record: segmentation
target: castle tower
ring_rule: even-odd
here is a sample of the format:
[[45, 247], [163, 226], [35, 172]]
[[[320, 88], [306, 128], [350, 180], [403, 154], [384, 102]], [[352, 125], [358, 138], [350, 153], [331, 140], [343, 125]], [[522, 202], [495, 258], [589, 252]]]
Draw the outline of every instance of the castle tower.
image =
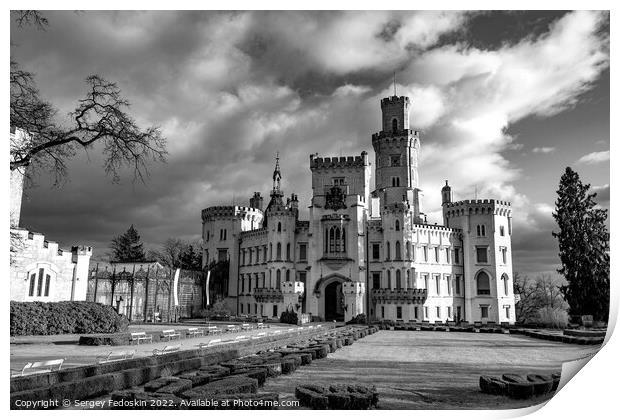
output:
[[404, 203], [413, 213], [414, 223], [421, 223], [419, 206], [418, 191], [419, 180], [418, 173], [418, 155], [420, 147], [419, 135], [418, 131], [410, 129], [409, 113], [410, 109], [410, 101], [408, 97], [402, 96], [392, 96], [381, 100], [382, 120], [382, 130], [371, 137], [376, 156], [375, 183], [375, 194], [380, 200], [381, 208], [395, 204]]
[[[445, 181], [445, 186], [443, 187], [441, 191], [442, 199], [442, 206], [444, 206], [452, 202], [452, 193], [451, 188], [448, 183], [448, 180]], [[448, 220], [445, 213], [444, 214], [444, 220], [443, 222], [444, 226], [448, 226]]]

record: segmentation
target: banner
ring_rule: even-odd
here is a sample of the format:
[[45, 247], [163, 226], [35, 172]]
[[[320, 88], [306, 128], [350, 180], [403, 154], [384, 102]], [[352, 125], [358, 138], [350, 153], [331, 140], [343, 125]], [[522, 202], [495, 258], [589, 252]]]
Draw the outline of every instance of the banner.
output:
[[210, 277], [211, 271], [209, 270], [208, 269], [207, 274], [205, 287], [206, 303], [207, 307], [210, 304], [209, 299], [209, 287]]
[[179, 305], [178, 296], [178, 284], [180, 272], [180, 269], [176, 269], [173, 285], [174, 295], [174, 305], [177, 306]]

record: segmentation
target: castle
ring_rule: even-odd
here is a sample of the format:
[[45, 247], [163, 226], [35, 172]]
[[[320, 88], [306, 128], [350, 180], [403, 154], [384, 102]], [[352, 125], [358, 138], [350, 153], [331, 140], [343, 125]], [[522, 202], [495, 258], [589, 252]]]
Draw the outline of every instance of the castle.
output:
[[264, 209], [262, 195], [256, 191], [249, 201], [249, 206], [214, 206], [202, 210], [203, 266], [210, 266], [219, 261], [229, 262], [225, 302], [235, 314], [278, 317], [285, 309], [323, 320], [349, 320], [359, 314], [367, 314], [372, 320], [502, 322], [515, 323], [515, 300], [513, 292], [511, 238], [511, 203], [492, 199], [453, 201], [448, 181], [442, 189], [443, 226], [427, 224], [421, 216], [419, 197], [418, 155], [420, 151], [420, 133], [410, 128], [409, 114], [410, 100], [406, 97], [392, 96], [381, 100], [382, 130], [371, 137], [375, 155], [375, 190], [370, 189], [371, 165], [366, 151], [357, 156], [323, 158], [310, 154], [309, 168], [312, 174], [312, 197], [309, 210], [309, 220], [299, 220], [297, 194], [285, 198], [281, 185], [282, 176], [277, 157], [269, 202]]

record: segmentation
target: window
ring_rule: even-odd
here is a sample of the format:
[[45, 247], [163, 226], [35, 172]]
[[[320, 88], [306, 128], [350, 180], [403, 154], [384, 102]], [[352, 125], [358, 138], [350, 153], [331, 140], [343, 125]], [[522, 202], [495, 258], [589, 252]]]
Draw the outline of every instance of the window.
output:
[[477, 263], [486, 263], [488, 262], [487, 253], [487, 247], [485, 246], [477, 246], [476, 249]]
[[242, 258], [241, 265], [245, 265], [246, 254], [246, 250], [244, 250], [246, 249], [242, 250]]
[[456, 275], [455, 278], [455, 293], [456, 295], [460, 295], [461, 293], [461, 289], [460, 285], [461, 281], [461, 277], [460, 275]]
[[502, 277], [502, 279], [504, 287], [504, 293], [507, 297], [509, 294], [509, 279], [507, 275], [508, 274], [503, 274]]
[[502, 258], [502, 263], [505, 264], [507, 263], [507, 249], [505, 247], [501, 247], [500, 250]]
[[380, 289], [381, 287], [381, 273], [379, 272], [373, 272], [372, 275], [372, 279], [373, 283], [372, 284], [373, 289]]
[[332, 254], [337, 254], [346, 252], [346, 232], [344, 227], [336, 226], [332, 226], [326, 229], [325, 252]]
[[290, 281], [290, 271], [288, 268], [286, 271], [285, 281], [288, 282]]
[[383, 305], [381, 308], [381, 317], [384, 318], [385, 318], [385, 308]]
[[226, 261], [228, 257], [228, 253], [227, 249], [218, 249], [218, 260], [219, 262]]
[[300, 273], [299, 271], [299, 281], [305, 284], [306, 282], [306, 273], [305, 271], [301, 271]]
[[391, 283], [391, 272], [389, 269], [387, 272], [387, 288], [390, 289], [392, 288]]
[[418, 306], [415, 306], [414, 309], [414, 317], [416, 320], [420, 318], [418, 318], [419, 313]]
[[450, 248], [445, 248], [446, 263], [450, 264]]
[[337, 177], [339, 178], [332, 178], [332, 181], [333, 185], [339, 185], [337, 186], [345, 185], [345, 178], [341, 177]]
[[392, 132], [394, 132], [394, 133], [398, 131], [398, 121], [395, 117], [392, 121]]
[[250, 303], [247, 303], [247, 314], [250, 314]]
[[277, 229], [278, 232], [281, 232], [282, 230], [281, 222], [278, 222]]
[[427, 319], [428, 319], [428, 307], [426, 306], [424, 306], [424, 318]]
[[441, 295], [441, 279], [440, 275], [436, 275], [435, 278], [436, 294], [437, 296]]
[[437, 319], [441, 319], [441, 308], [440, 306], [436, 306], [436, 317]]
[[276, 289], [281, 289], [281, 272], [278, 268], [276, 271]]
[[32, 273], [30, 277], [29, 294], [29, 296], [34, 296], [35, 285], [36, 279], [36, 273]]
[[392, 187], [399, 187], [400, 185], [400, 178], [398, 177], [392, 177]]
[[396, 220], [395, 223], [395, 229], [396, 231], [400, 231], [400, 224], [399, 220]]
[[456, 264], [460, 264], [460, 248], [455, 248], [454, 251], [454, 263]]
[[245, 289], [245, 277], [242, 275], [240, 276], [241, 280], [241, 293], [244, 293]]
[[490, 295], [490, 281], [489, 277], [487, 273], [483, 271], [482, 271], [478, 273], [477, 278], [477, 294], [480, 295]]
[[398, 241], [396, 241], [395, 246], [395, 259], [397, 260], [401, 260], [402, 258], [401, 253], [401, 249], [400, 242]]
[[427, 246], [423, 246], [422, 249], [423, 247], [423, 254], [424, 262], [427, 262], [428, 260], [428, 250]]
[[447, 307], [447, 316], [448, 318], [452, 318], [452, 307]]
[[277, 317], [278, 315], [277, 305], [273, 305], [273, 311], [272, 313], [273, 317]]
[[402, 319], [402, 308], [401, 306], [397, 306], [396, 309], [396, 315], [397, 319]]
[[447, 295], [450, 296], [452, 295], [451, 279], [449, 275], [447, 277], [446, 275], [447, 291]]
[[456, 309], [456, 319], [457, 321], [461, 321], [462, 317], [461, 316], [461, 306], [457, 306]]
[[400, 166], [400, 155], [394, 155], [390, 157], [390, 162], [391, 166]]
[[511, 306], [508, 305], [504, 306], [505, 312], [505, 318], [509, 319], [510, 317], [510, 307]]
[[291, 247], [290, 243], [287, 243], [286, 252], [286, 259], [287, 261], [291, 261]]
[[489, 314], [488, 313], [488, 306], [480, 306], [481, 316], [481, 318], [488, 318]]
[[503, 225], [501, 226], [500, 227], [500, 236], [505, 236], [505, 230]]
[[410, 270], [406, 270], [406, 287], [407, 289], [411, 289], [412, 288], [411, 281], [411, 275]]
[[435, 258], [435, 262], [438, 263], [440, 262], [439, 253], [439, 247], [435, 247], [434, 250]]
[[206, 234], [206, 241], [208, 242], [210, 238], [210, 231], [207, 231]]
[[386, 260], [388, 260], [389, 261], [391, 257], [390, 252], [390, 246], [389, 242], [386, 242]]
[[282, 243], [278, 242], [276, 248], [276, 260], [281, 260], [282, 249], [281, 244]]
[[406, 243], [406, 256], [407, 260], [411, 260], [411, 244], [408, 240]]
[[220, 229], [220, 241], [223, 241], [227, 239], [227, 230], [225, 229]]
[[269, 245], [269, 260], [272, 260], [273, 258], [273, 247], [271, 242]]
[[401, 288], [402, 290], [401, 277], [401, 270], [396, 270], [396, 289], [400, 290]]
[[303, 243], [299, 245], [299, 260], [303, 262], [306, 262], [307, 260], [307, 244]]
[[422, 277], [423, 277], [423, 281], [424, 289], [426, 289], [428, 292], [428, 274], [423, 274]]
[[477, 225], [477, 236], [482, 237], [486, 236], [485, 227], [485, 225]]
[[373, 243], [372, 246], [372, 256], [373, 260], [379, 260], [380, 258], [380, 244], [378, 243]]

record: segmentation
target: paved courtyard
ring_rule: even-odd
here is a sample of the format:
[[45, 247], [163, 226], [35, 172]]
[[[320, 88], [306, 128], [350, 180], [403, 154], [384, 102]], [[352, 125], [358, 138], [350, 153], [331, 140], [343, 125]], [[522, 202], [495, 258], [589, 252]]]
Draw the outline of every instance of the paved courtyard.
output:
[[540, 403], [550, 396], [521, 401], [505, 397], [482, 394], [479, 390], [478, 381], [481, 374], [498, 375], [505, 373], [543, 373], [560, 372], [562, 362], [583, 357], [598, 350], [600, 346], [581, 346], [545, 341], [516, 335], [439, 332], [380, 331], [328, 355], [326, 359], [317, 360], [289, 375], [269, 379], [262, 391], [279, 393], [282, 400], [294, 399], [295, 385], [303, 383], [321, 383], [356, 382], [376, 385], [380, 395], [380, 409], [491, 409], [524, 407]]

